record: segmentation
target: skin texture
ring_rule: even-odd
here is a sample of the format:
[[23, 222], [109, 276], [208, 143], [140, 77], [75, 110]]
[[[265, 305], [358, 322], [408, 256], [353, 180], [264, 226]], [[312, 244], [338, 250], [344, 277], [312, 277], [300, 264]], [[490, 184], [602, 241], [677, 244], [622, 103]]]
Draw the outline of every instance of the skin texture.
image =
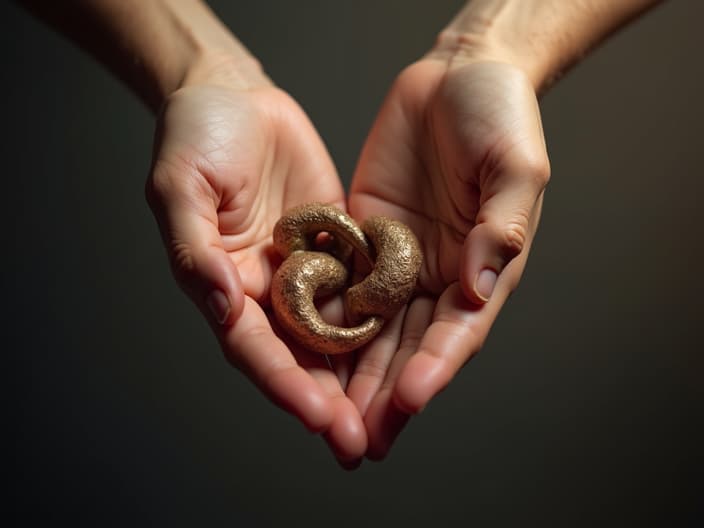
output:
[[269, 250], [273, 225], [287, 208], [306, 202], [332, 203], [344, 208], [346, 200], [333, 165], [320, 138], [295, 102], [271, 83], [252, 56], [200, 0], [79, 0], [72, 2], [24, 1], [35, 13], [100, 59], [158, 114], [153, 160], [146, 195], [159, 225], [175, 278], [208, 320], [229, 361], [248, 376], [264, 395], [295, 416], [310, 430], [321, 433], [337, 459], [348, 470], [357, 466], [364, 454], [375, 459], [385, 456], [410, 415], [419, 412], [480, 348], [503, 303], [519, 281], [537, 225], [549, 168], [536, 96], [605, 36], [654, 4], [657, 0], [471, 0], [439, 36], [435, 49], [397, 77], [364, 146], [347, 203], [356, 222], [380, 215], [404, 221], [423, 242], [424, 260], [415, 297], [359, 352], [334, 357], [332, 372], [322, 355], [311, 353], [280, 333], [268, 303], [273, 271], [278, 263]]
[[[381, 329], [385, 320], [394, 316], [408, 301], [414, 290], [422, 262], [422, 256], [418, 242], [410, 229], [401, 223], [382, 217], [371, 218], [359, 229], [351, 218], [335, 207], [322, 204], [308, 204], [294, 208], [282, 217], [274, 228], [274, 246], [284, 260], [273, 278], [271, 290], [272, 305], [278, 321], [287, 332], [306, 348], [324, 354], [341, 354], [357, 349], [372, 339]], [[367, 277], [347, 291], [345, 302], [350, 319], [361, 323], [350, 328], [330, 324], [324, 321], [314, 304], [314, 297], [332, 294], [348, 283], [348, 271], [343, 262], [324, 252], [316, 251], [315, 237], [323, 231], [333, 236], [328, 250], [344, 262], [354, 247], [373, 267]]]
[[383, 459], [410, 417], [419, 412], [443, 389], [482, 346], [504, 303], [520, 281], [537, 227], [550, 170], [536, 94], [553, 84], [566, 70], [618, 27], [659, 2], [655, 0], [472, 0], [439, 35], [435, 46], [427, 55], [401, 72], [392, 86], [367, 139], [352, 182], [348, 204], [351, 215], [359, 221], [374, 215], [385, 215], [404, 221], [422, 241], [425, 259], [419, 280], [419, 293], [350, 364], [338, 367], [348, 375], [347, 393], [363, 415], [369, 443], [368, 458]]
[[[430, 56], [405, 70], [392, 88], [367, 139], [351, 188], [349, 207], [355, 219], [382, 215], [397, 218], [408, 225], [423, 243], [424, 262], [419, 276], [419, 293], [356, 358], [346, 391], [363, 415], [369, 438], [369, 458], [384, 458], [410, 416], [421, 411], [481, 347], [502, 305], [519, 282], [538, 222], [544, 187], [548, 180], [549, 166], [535, 93], [529, 80], [519, 69], [495, 61], [454, 64]], [[478, 297], [475, 286], [479, 274], [485, 269], [494, 274], [494, 283], [485, 300]]]
[[[334, 167], [317, 133], [298, 105], [285, 92], [267, 84], [246, 90], [231, 87], [219, 77], [192, 78], [192, 83], [169, 96], [159, 117], [152, 171], [146, 187], [147, 197], [159, 224], [175, 278], [210, 323], [228, 361], [250, 379], [275, 404], [298, 418], [309, 430], [321, 434], [338, 460], [346, 467], [366, 452], [366, 433], [359, 412], [345, 394], [343, 386], [322, 355], [307, 351], [279, 330], [268, 302], [272, 276], [281, 259], [272, 252], [271, 237], [274, 225], [286, 209], [311, 200], [344, 206], [344, 194]], [[214, 306], [208, 301], [215, 291], [226, 297], [226, 305]]]

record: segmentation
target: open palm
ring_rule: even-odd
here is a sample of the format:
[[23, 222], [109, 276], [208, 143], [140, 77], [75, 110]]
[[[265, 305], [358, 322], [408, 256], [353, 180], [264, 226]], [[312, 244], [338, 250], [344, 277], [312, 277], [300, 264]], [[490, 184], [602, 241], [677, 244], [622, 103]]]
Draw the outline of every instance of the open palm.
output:
[[244, 91], [208, 83], [180, 89], [170, 97], [158, 123], [152, 172], [147, 187], [147, 197], [159, 223], [175, 277], [209, 321], [229, 361], [250, 377], [271, 400], [300, 418], [309, 429], [323, 433], [337, 457], [343, 461], [358, 459], [366, 448], [366, 434], [358, 410], [345, 396], [337, 377], [327, 367], [324, 357], [298, 349], [279, 338], [271, 325], [267, 307], [270, 282], [277, 263], [271, 249], [271, 234], [275, 223], [285, 210], [297, 204], [314, 201], [332, 203], [344, 208], [344, 194], [333, 165], [321, 141], [299, 106], [283, 92], [269, 85]]
[[506, 64], [486, 62], [459, 64], [428, 57], [405, 69], [394, 84], [367, 139], [352, 183], [349, 201], [350, 214], [359, 221], [371, 215], [383, 215], [402, 220], [415, 231], [425, 253], [418, 294], [405, 310], [386, 326], [381, 335], [360, 352], [347, 391], [364, 417], [369, 437], [369, 457], [383, 458], [410, 415], [420, 411], [434, 395], [443, 389], [467, 360], [478, 351], [505, 300], [518, 283], [539, 216], [543, 190], [548, 178], [549, 168], [535, 94], [524, 75]]

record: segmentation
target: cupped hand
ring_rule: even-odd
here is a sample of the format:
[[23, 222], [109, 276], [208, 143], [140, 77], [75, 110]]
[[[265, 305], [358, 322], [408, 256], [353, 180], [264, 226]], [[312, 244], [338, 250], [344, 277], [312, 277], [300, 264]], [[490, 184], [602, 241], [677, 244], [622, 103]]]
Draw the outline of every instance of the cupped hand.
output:
[[369, 440], [369, 458], [384, 458], [409, 416], [418, 412], [450, 382], [464, 364], [480, 349], [502, 305], [518, 284], [538, 222], [544, 189], [550, 172], [535, 92], [527, 77], [517, 68], [501, 62], [457, 61], [429, 56], [407, 68], [397, 79], [385, 101], [363, 149], [348, 199], [350, 214], [359, 221], [371, 215], [384, 215], [401, 220], [411, 227], [420, 240], [424, 255], [417, 296], [359, 355], [346, 392], [363, 414]]
[[344, 194], [334, 167], [323, 144], [305, 114], [291, 98], [264, 79], [254, 83], [231, 82], [231, 76], [206, 68], [208, 75], [192, 79], [168, 98], [158, 121], [151, 174], [147, 184], [147, 198], [159, 225], [175, 278], [209, 322], [229, 361], [245, 373], [271, 400], [300, 419], [309, 430], [322, 433], [342, 465], [354, 464], [366, 450], [366, 435], [361, 417], [323, 358], [296, 348], [278, 337], [270, 321], [268, 303], [270, 281], [277, 262], [271, 251], [271, 234], [275, 223], [285, 210], [297, 204], [313, 201], [331, 203], [344, 208]]

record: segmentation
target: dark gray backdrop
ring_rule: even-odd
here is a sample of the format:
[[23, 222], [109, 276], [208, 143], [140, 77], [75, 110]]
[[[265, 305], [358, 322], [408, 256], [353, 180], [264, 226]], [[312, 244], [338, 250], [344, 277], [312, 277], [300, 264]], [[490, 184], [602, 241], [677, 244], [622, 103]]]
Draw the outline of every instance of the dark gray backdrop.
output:
[[[0, 5], [2, 84], [3, 240], [3, 355], [10, 364], [10, 421], [14, 444], [13, 508], [20, 525], [62, 520], [94, 526], [252, 526], [295, 525], [322, 526], [452, 524], [479, 526], [693, 526], [704, 521], [703, 494], [704, 348], [701, 343], [704, 173], [701, 166], [704, 74], [701, 29], [704, 4], [695, 0], [670, 2], [619, 34], [585, 61], [541, 101], [553, 170], [540, 231], [523, 283], [502, 313], [482, 354], [405, 431], [389, 459], [348, 474], [339, 469], [320, 441], [267, 402], [241, 376], [227, 366], [205, 324], [173, 284], [142, 190], [148, 167], [153, 121], [138, 101], [91, 60], [12, 5]], [[427, 49], [462, 1], [220, 2], [211, 5], [263, 63], [272, 77], [302, 104], [320, 131], [345, 179], [352, 173], [359, 148], [386, 89], [399, 70]]]

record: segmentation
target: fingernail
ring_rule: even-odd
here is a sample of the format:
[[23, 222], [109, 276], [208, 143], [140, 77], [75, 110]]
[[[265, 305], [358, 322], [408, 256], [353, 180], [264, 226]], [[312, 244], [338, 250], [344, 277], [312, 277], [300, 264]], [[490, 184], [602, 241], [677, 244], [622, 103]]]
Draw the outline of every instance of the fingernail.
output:
[[480, 298], [484, 301], [488, 301], [492, 294], [497, 280], [497, 274], [493, 269], [485, 268], [477, 276], [475, 284], [475, 290]]
[[217, 290], [213, 290], [206, 299], [206, 303], [218, 324], [222, 324], [227, 320], [231, 307], [228, 299], [224, 292]]

